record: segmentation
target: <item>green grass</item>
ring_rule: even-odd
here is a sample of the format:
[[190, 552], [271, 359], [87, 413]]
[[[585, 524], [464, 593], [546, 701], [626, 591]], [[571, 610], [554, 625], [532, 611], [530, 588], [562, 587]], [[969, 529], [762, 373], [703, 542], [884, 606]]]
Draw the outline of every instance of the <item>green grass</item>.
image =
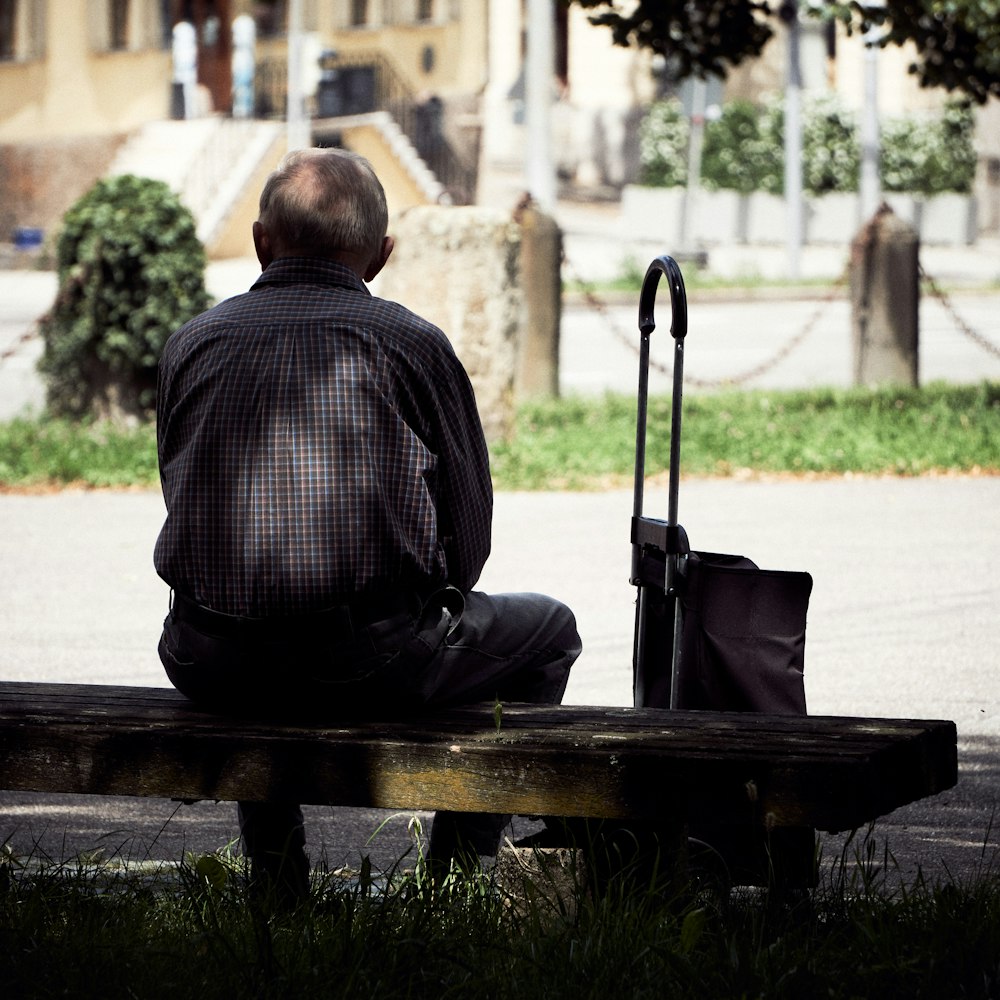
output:
[[155, 433], [153, 426], [120, 427], [105, 423], [77, 423], [60, 419], [17, 419], [0, 425], [0, 485], [15, 488], [39, 488], [78, 485], [95, 488], [142, 486], [154, 486], [158, 481]]
[[[762, 391], [685, 395], [681, 439], [681, 470], [687, 475], [730, 476], [750, 471], [772, 474], [872, 474], [919, 475], [935, 471], [1000, 473], [1000, 383], [984, 383], [973, 386], [930, 385], [921, 389]], [[520, 410], [514, 439], [493, 448], [494, 480], [504, 489], [587, 489], [630, 483], [635, 463], [636, 401], [622, 396], [607, 396], [598, 400], [570, 399], [534, 404]], [[652, 476], [666, 469], [669, 455], [670, 398], [653, 398], [649, 406], [646, 470]]]
[[1000, 885], [988, 869], [968, 883], [918, 884], [889, 893], [873, 871], [870, 854], [860, 865], [828, 865], [820, 888], [791, 906], [771, 905], [766, 894], [748, 891], [675, 897], [647, 890], [611, 891], [595, 897], [578, 884], [569, 888], [571, 906], [561, 908], [530, 894], [530, 882], [515, 893], [477, 877], [458, 881], [440, 895], [430, 896], [414, 876], [396, 876], [388, 892], [366, 879], [322, 878], [308, 903], [292, 913], [270, 918], [249, 904], [239, 866], [191, 858], [172, 884], [55, 864], [24, 877], [0, 866], [0, 989], [5, 997], [131, 997], [207, 1000], [232, 997], [457, 998], [480, 996], [498, 1000], [534, 998], [731, 998], [994, 997], [1000, 987]]
[[[938, 472], [1000, 474], [1000, 383], [986, 382], [968, 387], [937, 383], [918, 389], [764, 391], [687, 394], [684, 401], [681, 465], [684, 475], [729, 476], [754, 473], [806, 475], [881, 474], [912, 476]], [[610, 395], [596, 398], [575, 397], [527, 405], [520, 409], [512, 439], [492, 447], [493, 480], [498, 490], [597, 489], [630, 484], [634, 469], [636, 406], [634, 397]], [[158, 481], [153, 427], [124, 429], [102, 424], [26, 419], [0, 424], [0, 487], [34, 489], [76, 484], [91, 487], [155, 487]], [[665, 396], [650, 399], [646, 473], [655, 475], [663, 471], [668, 455], [670, 400]]]

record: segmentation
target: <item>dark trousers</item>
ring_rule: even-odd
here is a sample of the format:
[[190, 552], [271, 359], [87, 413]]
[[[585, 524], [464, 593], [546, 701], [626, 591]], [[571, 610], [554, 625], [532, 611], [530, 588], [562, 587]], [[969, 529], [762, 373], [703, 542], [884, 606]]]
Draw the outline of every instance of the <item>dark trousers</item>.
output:
[[[250, 626], [223, 636], [208, 634], [180, 616], [176, 607], [166, 621], [158, 650], [173, 686], [195, 701], [229, 713], [305, 716], [317, 720], [417, 714], [425, 708], [490, 700], [559, 704], [566, 687], [570, 668], [582, 649], [573, 613], [562, 603], [540, 594], [460, 594], [450, 590], [411, 610], [347, 630], [350, 634], [275, 636]], [[251, 862], [252, 873], [274, 883], [282, 893], [300, 896], [307, 891], [308, 873], [302, 812], [298, 804], [239, 802], [239, 814], [244, 850]], [[461, 854], [495, 855], [502, 830], [511, 817], [485, 814], [437, 812], [432, 826], [427, 859], [443, 868]]]

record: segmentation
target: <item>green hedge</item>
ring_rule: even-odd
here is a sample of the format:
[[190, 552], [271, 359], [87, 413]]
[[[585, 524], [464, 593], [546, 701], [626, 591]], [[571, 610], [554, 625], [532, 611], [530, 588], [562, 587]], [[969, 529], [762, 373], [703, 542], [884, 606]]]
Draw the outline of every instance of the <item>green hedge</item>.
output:
[[[975, 176], [974, 119], [970, 106], [952, 101], [938, 118], [889, 118], [882, 123], [880, 172], [884, 189], [929, 195], [946, 192], [970, 193]], [[784, 114], [779, 102], [756, 104], [738, 99], [728, 103], [705, 125], [701, 183], [708, 189], [730, 189], [746, 194], [757, 191], [781, 195], [784, 184]], [[830, 94], [807, 99], [803, 108], [803, 188], [809, 195], [836, 191], [849, 192], [858, 190], [861, 157], [858, 118]], [[647, 186], [683, 186], [687, 179], [687, 148], [689, 125], [678, 100], [666, 100], [652, 105], [642, 124], [640, 134], [641, 181]]]

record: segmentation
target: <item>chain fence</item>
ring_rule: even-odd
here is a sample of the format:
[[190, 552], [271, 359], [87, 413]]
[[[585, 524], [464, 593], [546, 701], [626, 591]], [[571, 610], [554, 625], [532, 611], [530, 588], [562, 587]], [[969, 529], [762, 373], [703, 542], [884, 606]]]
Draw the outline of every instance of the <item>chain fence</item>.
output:
[[27, 344], [34, 340], [40, 335], [37, 322], [17, 336], [7, 348], [0, 352], [0, 368], [13, 357]]
[[[685, 372], [685, 383], [693, 387], [707, 389], [745, 386], [771, 371], [804, 343], [833, 303], [842, 299], [849, 293], [850, 266], [846, 263], [841, 272], [818, 303], [816, 308], [799, 330], [791, 335], [779, 348], [763, 361], [749, 369], [722, 378], [708, 379], [694, 377]], [[593, 282], [583, 280], [564, 250], [563, 264], [570, 280], [581, 289], [583, 298], [589, 309], [602, 317], [612, 335], [638, 356], [639, 343], [633, 332], [625, 330], [596, 290]], [[982, 349], [996, 357], [1000, 357], [1000, 347], [975, 330], [962, 318], [951, 299], [938, 283], [922, 266], [918, 264], [920, 277], [930, 292], [940, 303], [955, 324], [956, 330]], [[672, 377], [672, 367], [650, 358], [649, 368], [667, 377]], [[638, 304], [638, 290], [635, 298]]]
[[[751, 368], [724, 378], [704, 379], [686, 376], [686, 382], [694, 388], [740, 387], [752, 382], [766, 374], [792, 354], [810, 335], [831, 304], [846, 296], [849, 282], [849, 267], [846, 265], [802, 327], [788, 338], [771, 356]], [[589, 308], [602, 317], [613, 336], [638, 354], [638, 343], [631, 331], [626, 331], [615, 318], [608, 305], [597, 292], [593, 283], [583, 280], [564, 250], [562, 260], [563, 268], [569, 279], [581, 289], [584, 300]], [[923, 267], [918, 264], [920, 276], [931, 295], [938, 300], [955, 325], [956, 330], [980, 348], [995, 357], [1000, 358], [1000, 347], [968, 324], [960, 314], [949, 296]], [[41, 334], [36, 322], [20, 334], [0, 353], [0, 368]], [[649, 368], [670, 377], [672, 367], [651, 359]]]

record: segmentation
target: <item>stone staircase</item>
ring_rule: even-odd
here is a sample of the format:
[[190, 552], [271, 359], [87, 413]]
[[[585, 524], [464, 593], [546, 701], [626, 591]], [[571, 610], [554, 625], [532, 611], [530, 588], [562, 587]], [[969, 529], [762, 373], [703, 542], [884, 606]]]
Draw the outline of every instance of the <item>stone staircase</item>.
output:
[[[140, 128], [121, 149], [108, 172], [111, 177], [128, 173], [163, 181], [176, 193], [196, 218], [198, 236], [211, 257], [232, 256], [232, 229], [248, 233], [263, 176], [276, 165], [284, 149], [285, 127], [281, 121], [241, 120], [213, 116], [183, 121], [153, 121]], [[312, 122], [314, 143], [339, 144], [367, 156], [382, 180], [393, 213], [418, 204], [449, 204], [452, 199], [390, 113], [382, 111]]]
[[110, 176], [129, 174], [165, 181], [195, 216], [199, 238], [210, 251], [235, 206], [245, 197], [247, 186], [259, 171], [284, 133], [282, 123], [251, 120], [238, 120], [214, 116], [183, 121], [155, 121], [146, 124], [123, 146], [108, 172]]
[[[446, 189], [418, 153], [412, 142], [389, 112], [377, 111], [367, 113], [330, 119], [317, 119], [313, 124], [314, 137], [322, 142], [324, 136], [338, 139], [346, 147], [367, 156], [385, 186], [391, 211], [414, 204], [451, 204], [451, 199]], [[408, 192], [390, 190], [393, 169], [404, 173], [410, 189]]]

